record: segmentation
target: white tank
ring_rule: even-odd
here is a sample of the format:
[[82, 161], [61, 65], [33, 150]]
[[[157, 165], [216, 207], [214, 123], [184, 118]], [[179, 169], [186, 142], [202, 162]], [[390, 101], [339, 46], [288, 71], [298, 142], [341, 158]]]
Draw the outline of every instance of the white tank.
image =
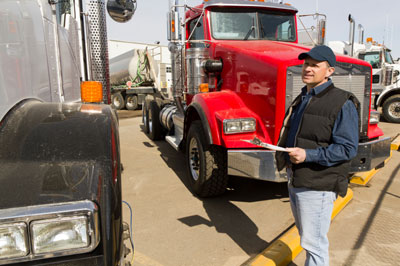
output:
[[[125, 85], [127, 81], [132, 81], [133, 84], [141, 85], [144, 86], [153, 84], [156, 79], [158, 75], [158, 67], [156, 63], [152, 57], [145, 50], [137, 49], [133, 49], [120, 55], [110, 59], [110, 82], [111, 86]], [[151, 65], [154, 70], [153, 72], [151, 69]]]

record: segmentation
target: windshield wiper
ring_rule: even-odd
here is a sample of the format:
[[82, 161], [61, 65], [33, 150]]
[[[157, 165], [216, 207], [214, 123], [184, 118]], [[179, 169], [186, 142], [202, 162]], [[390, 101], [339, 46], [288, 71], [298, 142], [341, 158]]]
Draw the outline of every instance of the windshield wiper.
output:
[[245, 37], [244, 40], [247, 40], [255, 29], [255, 26], [253, 25], [248, 32]]
[[255, 29], [254, 20], [254, 16], [252, 19], [252, 25], [248, 32], [243, 40], [247, 40]]

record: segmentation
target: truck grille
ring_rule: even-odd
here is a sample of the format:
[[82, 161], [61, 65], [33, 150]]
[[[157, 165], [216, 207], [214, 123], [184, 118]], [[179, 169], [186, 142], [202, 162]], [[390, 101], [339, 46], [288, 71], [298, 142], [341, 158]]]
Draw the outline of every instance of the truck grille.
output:
[[[367, 139], [368, 123], [370, 101], [371, 71], [369, 67], [346, 63], [336, 62], [335, 72], [332, 76], [332, 80], [336, 87], [352, 92], [357, 98], [360, 103], [360, 117], [361, 121], [360, 134], [360, 139]], [[302, 65], [298, 65], [287, 68], [286, 93], [286, 111], [294, 99], [301, 92], [301, 88], [305, 86], [301, 78]]]

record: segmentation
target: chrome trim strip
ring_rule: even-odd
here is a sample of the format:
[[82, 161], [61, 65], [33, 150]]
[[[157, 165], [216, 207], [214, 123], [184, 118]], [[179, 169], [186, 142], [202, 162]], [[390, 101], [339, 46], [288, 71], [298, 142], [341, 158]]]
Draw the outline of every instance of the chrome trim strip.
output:
[[228, 150], [228, 175], [235, 175], [250, 178], [258, 179], [275, 182], [287, 182], [287, 178], [286, 171], [278, 172], [275, 159], [275, 151], [259, 150], [252, 149], [250, 150]]
[[[47, 204], [35, 206], [29, 206], [16, 208], [4, 209], [0, 210], [0, 225], [4, 224], [17, 223], [22, 222], [27, 224], [28, 232], [29, 252], [27, 256], [9, 259], [0, 260], [0, 265], [19, 262], [64, 256], [89, 252], [95, 249], [98, 245], [100, 241], [100, 229], [99, 225], [100, 221], [98, 207], [94, 202], [87, 200], [82, 201], [61, 203], [55, 204]], [[30, 222], [46, 219], [62, 219], [66, 217], [72, 217], [74, 216], [87, 216], [89, 226], [88, 231], [90, 239], [90, 245], [86, 248], [82, 248], [55, 252], [37, 255], [33, 253], [32, 243], [31, 239], [32, 237], [30, 229]]]

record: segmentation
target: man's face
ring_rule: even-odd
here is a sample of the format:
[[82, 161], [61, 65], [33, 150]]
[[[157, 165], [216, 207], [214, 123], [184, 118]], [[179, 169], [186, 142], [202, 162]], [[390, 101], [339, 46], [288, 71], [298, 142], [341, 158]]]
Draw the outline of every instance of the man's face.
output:
[[307, 57], [304, 62], [302, 69], [302, 81], [306, 84], [308, 88], [313, 88], [326, 82], [327, 81], [329, 76], [334, 72], [334, 68], [329, 66], [329, 64], [325, 61], [318, 61], [313, 59], [309, 57]]

